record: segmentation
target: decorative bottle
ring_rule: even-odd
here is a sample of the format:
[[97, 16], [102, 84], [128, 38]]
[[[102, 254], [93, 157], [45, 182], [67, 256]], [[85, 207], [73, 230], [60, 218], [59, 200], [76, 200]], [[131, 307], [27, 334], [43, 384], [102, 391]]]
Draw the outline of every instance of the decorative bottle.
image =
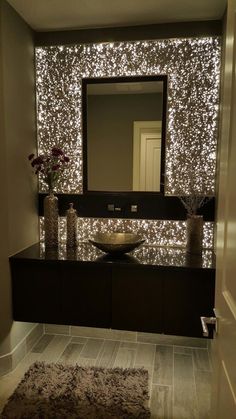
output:
[[67, 248], [71, 248], [76, 247], [77, 243], [77, 214], [76, 209], [73, 208], [73, 203], [69, 203], [70, 207], [67, 211], [66, 215], [67, 221]]

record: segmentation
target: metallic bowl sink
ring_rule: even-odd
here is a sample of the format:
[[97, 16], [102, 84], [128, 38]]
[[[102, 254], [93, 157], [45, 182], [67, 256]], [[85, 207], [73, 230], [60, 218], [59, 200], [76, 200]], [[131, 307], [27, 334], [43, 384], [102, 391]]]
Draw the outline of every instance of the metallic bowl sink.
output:
[[125, 232], [124, 233], [120, 232], [115, 232], [111, 233], [98, 233], [92, 238], [94, 239], [89, 239], [90, 244], [91, 243], [99, 249], [106, 253], [113, 254], [122, 254], [127, 253], [133, 250], [142, 244], [145, 240], [138, 235], [133, 233]]

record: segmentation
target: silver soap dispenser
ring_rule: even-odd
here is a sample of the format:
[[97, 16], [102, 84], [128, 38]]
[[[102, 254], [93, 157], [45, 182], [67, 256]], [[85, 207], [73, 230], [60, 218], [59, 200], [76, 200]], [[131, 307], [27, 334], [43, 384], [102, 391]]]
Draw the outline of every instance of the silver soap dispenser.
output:
[[73, 202], [69, 204], [70, 208], [69, 208], [66, 213], [67, 229], [67, 248], [73, 248], [77, 246], [77, 213], [73, 206]]

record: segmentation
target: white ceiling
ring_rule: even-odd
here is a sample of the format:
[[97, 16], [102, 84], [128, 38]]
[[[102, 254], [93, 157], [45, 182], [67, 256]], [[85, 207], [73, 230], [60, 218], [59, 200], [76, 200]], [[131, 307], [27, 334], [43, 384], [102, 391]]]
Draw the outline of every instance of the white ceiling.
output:
[[6, 0], [34, 30], [41, 31], [78, 29], [85, 28], [113, 27], [152, 24], [158, 23], [177, 22], [205, 20], [216, 20], [221, 18], [225, 9], [227, 0]]

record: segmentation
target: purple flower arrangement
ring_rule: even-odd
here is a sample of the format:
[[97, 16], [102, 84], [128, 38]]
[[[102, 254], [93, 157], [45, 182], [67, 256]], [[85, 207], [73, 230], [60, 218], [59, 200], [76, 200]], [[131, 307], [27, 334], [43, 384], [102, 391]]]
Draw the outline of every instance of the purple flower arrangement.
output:
[[33, 168], [35, 175], [41, 173], [43, 177], [49, 188], [49, 192], [52, 192], [56, 181], [57, 181], [59, 176], [68, 166], [70, 159], [65, 154], [62, 149], [53, 146], [49, 154], [41, 154], [35, 157], [33, 153], [28, 156], [28, 160], [30, 161]]

